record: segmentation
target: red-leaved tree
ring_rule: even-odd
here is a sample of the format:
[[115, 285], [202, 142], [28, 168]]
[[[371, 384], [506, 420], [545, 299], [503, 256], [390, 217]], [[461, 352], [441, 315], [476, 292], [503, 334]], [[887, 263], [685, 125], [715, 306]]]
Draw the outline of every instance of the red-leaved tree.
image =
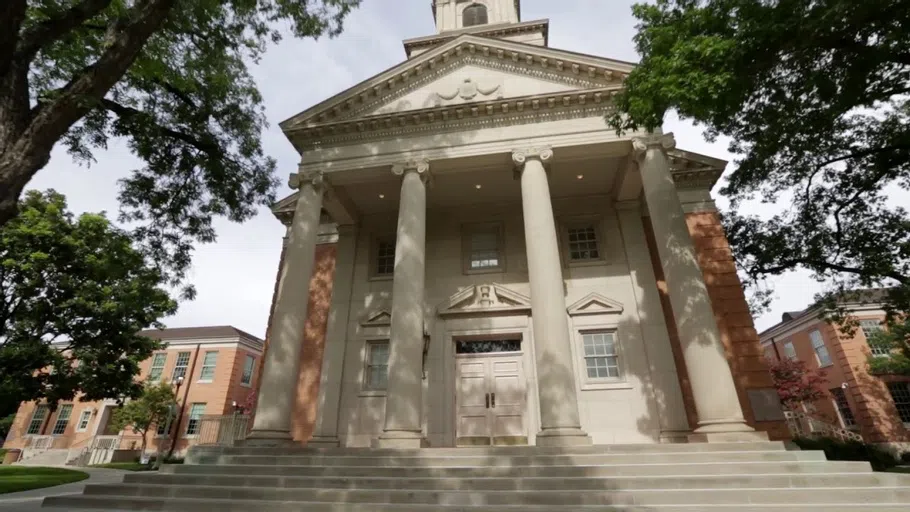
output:
[[806, 366], [805, 362], [799, 360], [783, 359], [772, 364], [770, 370], [774, 384], [783, 407], [788, 410], [796, 410], [802, 403], [809, 403], [827, 397], [825, 373], [821, 370], [811, 369]]

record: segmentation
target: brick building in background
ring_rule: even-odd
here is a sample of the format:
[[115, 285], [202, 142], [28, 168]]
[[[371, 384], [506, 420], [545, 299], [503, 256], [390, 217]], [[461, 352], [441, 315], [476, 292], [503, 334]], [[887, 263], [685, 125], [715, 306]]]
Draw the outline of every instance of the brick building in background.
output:
[[904, 450], [910, 447], [910, 377], [876, 377], [868, 373], [868, 356], [888, 357], [888, 351], [871, 347], [867, 340], [874, 331], [881, 329], [885, 316], [880, 304], [856, 304], [847, 304], [847, 309], [860, 323], [852, 337], [846, 335], [838, 325], [819, 317], [820, 309], [814, 306], [802, 311], [783, 313], [781, 322], [762, 332], [760, 336], [765, 357], [773, 361], [788, 358], [804, 361], [809, 368], [825, 371], [830, 397], [816, 402], [810, 414], [861, 434], [866, 442], [885, 443]]
[[[243, 404], [254, 390], [259, 376], [258, 369], [264, 343], [261, 339], [230, 326], [210, 326], [141, 331], [142, 335], [161, 340], [166, 346], [140, 365], [139, 379], [170, 382], [177, 392], [178, 413], [169, 432], [150, 433], [146, 451], [155, 452], [160, 440], [176, 438], [175, 453], [181, 455], [199, 434], [200, 417], [204, 415], [226, 415], [234, 413], [234, 403]], [[54, 450], [72, 450], [88, 446], [96, 436], [120, 436], [120, 449], [138, 449], [142, 438], [128, 429], [120, 433], [111, 428], [112, 413], [118, 407], [116, 397], [102, 401], [82, 402], [78, 400], [61, 402], [52, 413], [44, 403], [22, 402], [3, 448], [28, 449], [39, 438]], [[177, 385], [180, 376], [184, 379]]]

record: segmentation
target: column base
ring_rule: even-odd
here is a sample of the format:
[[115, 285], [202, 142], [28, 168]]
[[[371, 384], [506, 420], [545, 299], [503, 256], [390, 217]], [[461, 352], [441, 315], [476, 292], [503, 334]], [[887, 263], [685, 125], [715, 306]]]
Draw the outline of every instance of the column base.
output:
[[688, 436], [690, 443], [725, 443], [748, 442], [767, 442], [769, 439], [767, 432], [757, 431], [740, 420], [741, 421], [731, 421], [704, 423], [700, 423], [701, 426]]
[[339, 438], [335, 437], [327, 436], [315, 436], [308, 441], [305, 446], [315, 448], [335, 448], [340, 447], [341, 443]]
[[541, 430], [536, 437], [536, 446], [569, 446], [592, 445], [594, 440], [585, 432], [579, 428], [556, 428]]
[[242, 441], [239, 445], [249, 447], [285, 447], [300, 446], [299, 442], [295, 441], [289, 431], [277, 430], [253, 430], [246, 439]]
[[371, 444], [372, 448], [407, 449], [418, 449], [428, 446], [423, 436], [422, 432], [406, 431], [386, 431], [378, 438], [373, 440]]

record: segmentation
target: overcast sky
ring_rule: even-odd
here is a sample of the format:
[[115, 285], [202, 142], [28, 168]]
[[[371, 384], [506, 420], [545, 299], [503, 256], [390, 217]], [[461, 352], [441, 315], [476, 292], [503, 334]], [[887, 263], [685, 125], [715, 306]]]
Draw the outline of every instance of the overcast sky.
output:
[[[295, 171], [299, 156], [281, 133], [277, 123], [406, 59], [401, 40], [436, 33], [429, 0], [363, 0], [363, 7], [348, 19], [345, 33], [337, 38], [305, 41], [289, 39], [272, 48], [253, 71], [263, 95], [271, 126], [262, 139], [266, 153], [276, 158], [283, 184], [287, 174]], [[229, 324], [259, 336], [264, 336], [284, 228], [265, 208], [257, 217], [241, 225], [218, 221], [218, 243], [197, 247], [190, 277], [199, 292], [195, 301], [182, 304], [177, 315], [164, 320], [168, 327]], [[630, 10], [633, 0], [522, 0], [523, 20], [550, 18], [550, 47], [630, 61], [638, 61], [632, 40], [636, 26]], [[140, 165], [122, 144], [112, 143], [108, 151], [96, 153], [97, 162], [89, 168], [75, 165], [64, 151], [57, 148], [49, 165], [36, 175], [29, 188], [53, 188], [67, 195], [70, 207], [77, 212], [107, 210], [114, 219], [117, 211], [117, 180]], [[759, 330], [776, 323], [783, 311], [803, 309], [821, 287], [805, 273], [796, 273], [775, 280], [777, 295], [771, 312], [756, 319]], [[664, 130], [675, 132], [678, 148], [732, 160], [723, 141], [712, 144], [705, 142], [699, 129], [669, 118]], [[278, 198], [291, 192], [283, 185]]]

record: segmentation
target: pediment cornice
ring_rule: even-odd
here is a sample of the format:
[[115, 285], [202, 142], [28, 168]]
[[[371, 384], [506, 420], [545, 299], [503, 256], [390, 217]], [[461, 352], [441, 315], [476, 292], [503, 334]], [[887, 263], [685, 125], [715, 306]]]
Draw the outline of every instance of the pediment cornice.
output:
[[591, 89], [619, 86], [633, 68], [634, 64], [587, 55], [509, 41], [465, 34], [373, 77], [281, 123], [281, 127], [293, 141], [299, 131], [325, 124], [332, 124], [360, 116], [413, 90], [460, 66], [472, 64], [571, 85], [579, 89]]

